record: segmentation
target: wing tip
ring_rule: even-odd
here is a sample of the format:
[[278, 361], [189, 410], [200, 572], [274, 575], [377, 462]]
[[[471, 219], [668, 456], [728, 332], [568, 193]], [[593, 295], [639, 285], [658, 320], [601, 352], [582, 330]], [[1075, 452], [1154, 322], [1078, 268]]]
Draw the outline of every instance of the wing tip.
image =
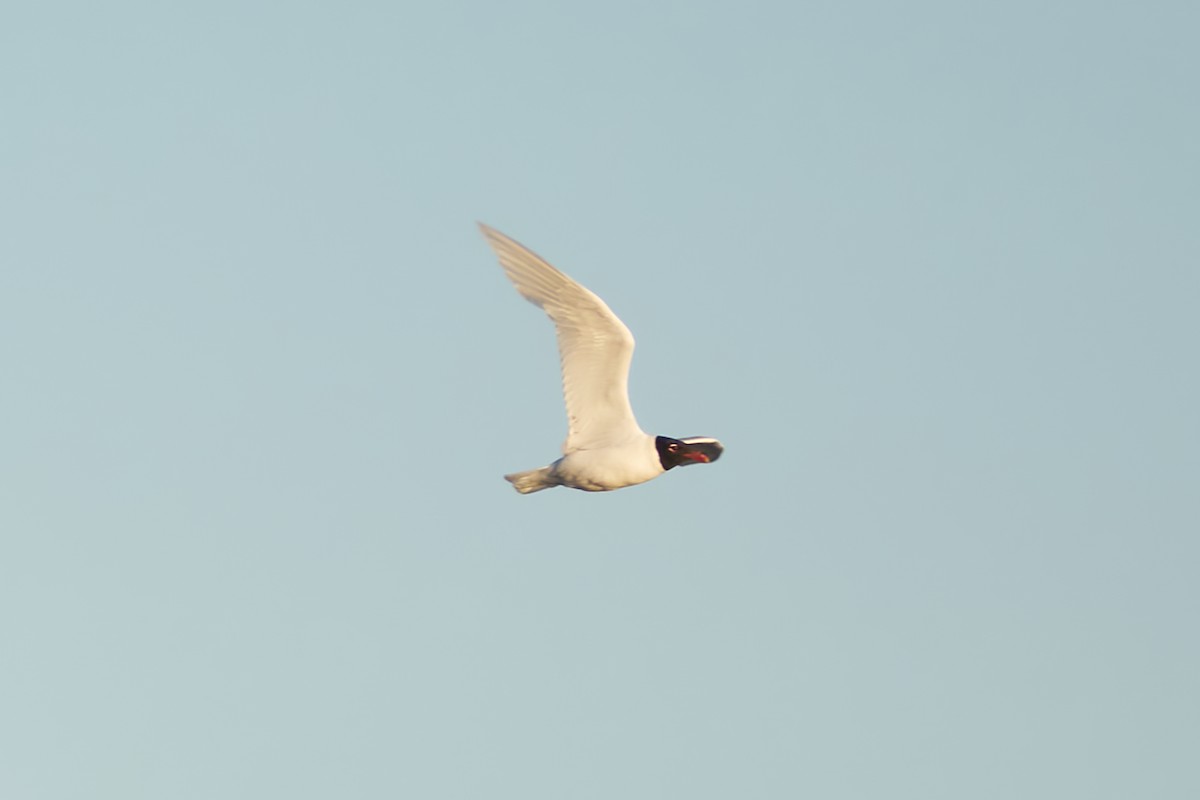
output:
[[476, 220], [476, 224], [483, 236], [488, 240], [489, 244], [500, 243], [511, 241], [505, 234], [481, 221]]

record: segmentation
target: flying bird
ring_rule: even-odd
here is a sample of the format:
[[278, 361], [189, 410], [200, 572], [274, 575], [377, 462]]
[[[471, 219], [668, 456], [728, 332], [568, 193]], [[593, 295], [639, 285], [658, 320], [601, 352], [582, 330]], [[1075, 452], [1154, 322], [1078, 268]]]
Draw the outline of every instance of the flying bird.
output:
[[648, 481], [675, 467], [716, 461], [724, 450], [719, 440], [709, 437], [673, 438], [646, 434], [637, 423], [628, 398], [628, 375], [635, 343], [631, 332], [599, 297], [514, 240], [480, 222], [480, 228], [510, 280], [522, 296], [545, 311], [555, 325], [561, 364], [563, 390], [568, 419], [568, 434], [562, 448], [563, 457], [544, 467], [503, 476], [523, 495], [560, 485], [592, 492], [610, 491]]

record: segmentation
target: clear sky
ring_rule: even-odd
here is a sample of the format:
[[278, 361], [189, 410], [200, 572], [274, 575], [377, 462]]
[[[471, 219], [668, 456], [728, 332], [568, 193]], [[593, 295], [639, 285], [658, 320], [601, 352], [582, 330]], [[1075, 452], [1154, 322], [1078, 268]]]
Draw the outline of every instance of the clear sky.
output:
[[[1182, 799], [1200, 797], [1200, 376], [1200, 53], [1195, 2], [518, 2], [156, 3], [10, 3], [0, 25], [0, 796], [17, 800], [416, 798]], [[552, 461], [566, 432], [551, 324], [513, 291], [474, 225], [480, 219], [514, 236], [605, 298], [638, 337], [631, 392], [642, 427], [655, 434], [719, 436], [725, 458], [612, 494], [516, 494], [500, 476]]]

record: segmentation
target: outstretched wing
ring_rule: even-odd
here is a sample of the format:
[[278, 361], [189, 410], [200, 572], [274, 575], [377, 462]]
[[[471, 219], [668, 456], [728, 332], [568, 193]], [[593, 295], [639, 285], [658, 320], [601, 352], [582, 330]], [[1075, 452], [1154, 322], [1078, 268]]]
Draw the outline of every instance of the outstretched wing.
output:
[[643, 433], [637, 423], [628, 399], [628, 375], [635, 343], [631, 332], [600, 298], [509, 237], [481, 223], [480, 227], [508, 276], [522, 296], [543, 309], [555, 324], [560, 355], [563, 389], [568, 418], [568, 435], [563, 447], [563, 453], [600, 447], [628, 440]]

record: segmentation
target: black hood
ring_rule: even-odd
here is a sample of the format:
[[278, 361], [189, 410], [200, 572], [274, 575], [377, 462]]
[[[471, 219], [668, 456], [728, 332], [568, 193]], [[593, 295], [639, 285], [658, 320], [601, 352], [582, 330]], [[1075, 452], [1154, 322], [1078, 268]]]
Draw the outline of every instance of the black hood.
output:
[[716, 461], [723, 452], [723, 447], [719, 441], [710, 437], [691, 437], [683, 439], [676, 439], [657, 435], [655, 442], [661, 465], [665, 471], [677, 466], [684, 466], [696, 463], [710, 463]]

